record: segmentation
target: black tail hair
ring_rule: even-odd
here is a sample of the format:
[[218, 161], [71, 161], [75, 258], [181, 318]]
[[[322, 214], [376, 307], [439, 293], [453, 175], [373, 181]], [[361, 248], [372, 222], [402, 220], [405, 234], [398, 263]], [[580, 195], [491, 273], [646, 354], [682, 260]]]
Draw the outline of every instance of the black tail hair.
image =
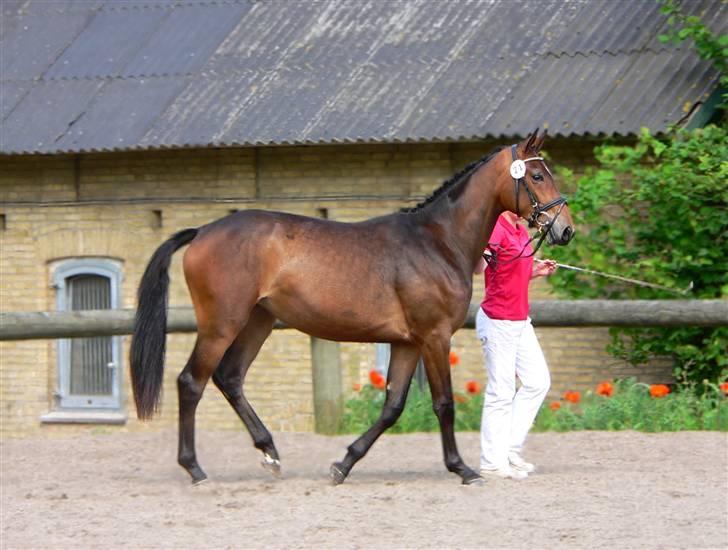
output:
[[163, 379], [163, 370], [166, 347], [166, 329], [169, 279], [168, 271], [172, 255], [180, 248], [194, 239], [198, 233], [198, 229], [192, 228], [177, 232], [156, 250], [149, 261], [138, 290], [138, 306], [136, 314], [130, 351], [130, 366], [132, 387], [138, 418], [143, 420], [151, 418], [158, 409]]

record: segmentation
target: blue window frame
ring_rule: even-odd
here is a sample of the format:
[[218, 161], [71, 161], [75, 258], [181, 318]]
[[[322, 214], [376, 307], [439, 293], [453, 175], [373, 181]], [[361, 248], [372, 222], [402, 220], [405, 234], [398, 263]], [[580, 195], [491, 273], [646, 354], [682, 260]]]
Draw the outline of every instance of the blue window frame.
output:
[[[58, 405], [63, 409], [119, 409], [121, 405], [121, 337], [95, 337], [64, 339], [58, 340]], [[108, 259], [83, 258], [64, 261], [54, 270], [53, 281], [57, 291], [56, 304], [58, 311], [72, 311], [102, 309], [116, 309], [120, 307], [120, 286], [122, 277], [120, 264]]]

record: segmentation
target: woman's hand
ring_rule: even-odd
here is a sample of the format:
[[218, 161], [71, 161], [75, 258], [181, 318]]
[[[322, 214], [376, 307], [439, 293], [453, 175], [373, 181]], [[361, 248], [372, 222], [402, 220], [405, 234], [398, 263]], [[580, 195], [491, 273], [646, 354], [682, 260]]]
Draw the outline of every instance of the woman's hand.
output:
[[532, 278], [539, 277], [548, 276], [552, 274], [557, 268], [556, 261], [549, 259], [543, 260], [536, 260], [533, 265]]

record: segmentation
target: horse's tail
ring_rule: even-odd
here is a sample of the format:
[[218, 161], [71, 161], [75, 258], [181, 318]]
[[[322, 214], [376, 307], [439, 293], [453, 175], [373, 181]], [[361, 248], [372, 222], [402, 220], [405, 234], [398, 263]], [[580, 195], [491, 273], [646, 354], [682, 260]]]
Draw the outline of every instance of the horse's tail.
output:
[[136, 314], [130, 351], [130, 366], [132, 387], [138, 419], [150, 419], [158, 408], [163, 379], [163, 369], [166, 346], [166, 333], [169, 278], [168, 271], [172, 255], [181, 247], [190, 242], [197, 236], [198, 229], [193, 228], [179, 231], [160, 246], [151, 257], [141, 281], [138, 291], [138, 308]]

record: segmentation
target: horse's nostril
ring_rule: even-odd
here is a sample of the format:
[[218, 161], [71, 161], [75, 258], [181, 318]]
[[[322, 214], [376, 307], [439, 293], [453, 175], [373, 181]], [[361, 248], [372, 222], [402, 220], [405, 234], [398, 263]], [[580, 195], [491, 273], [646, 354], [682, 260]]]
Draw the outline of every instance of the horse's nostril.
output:
[[572, 228], [568, 225], [562, 232], [562, 241], [565, 242], [569, 242], [573, 236], [574, 233]]

